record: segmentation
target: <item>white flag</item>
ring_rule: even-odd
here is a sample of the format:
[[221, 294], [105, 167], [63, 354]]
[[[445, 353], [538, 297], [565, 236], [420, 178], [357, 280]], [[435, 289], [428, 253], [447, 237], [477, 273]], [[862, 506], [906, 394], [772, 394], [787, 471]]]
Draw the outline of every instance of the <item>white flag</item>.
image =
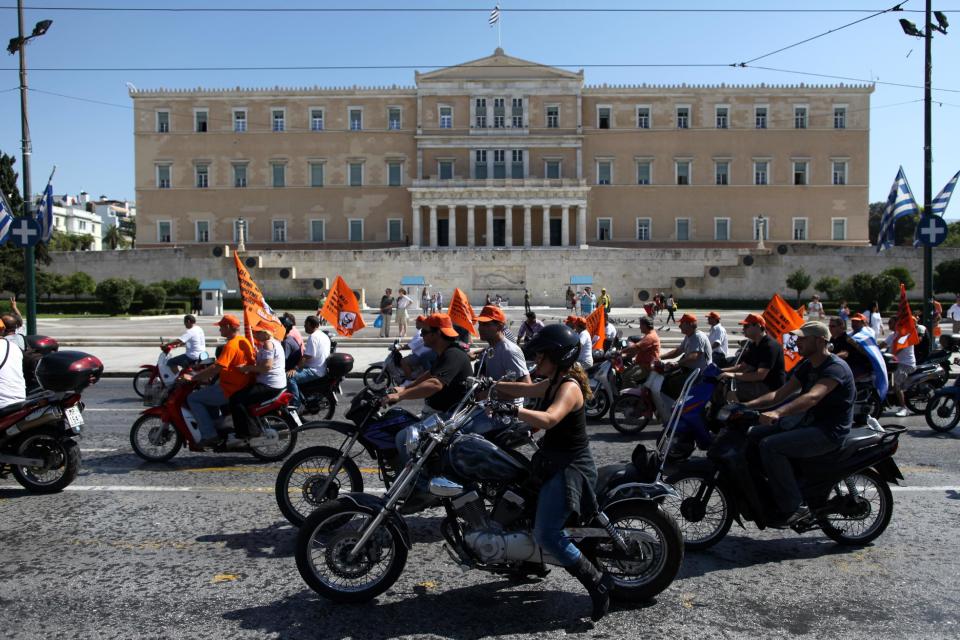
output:
[[495, 5], [495, 8], [491, 12], [488, 21], [488, 23], [491, 27], [499, 22], [500, 18], [500, 10], [499, 5]]

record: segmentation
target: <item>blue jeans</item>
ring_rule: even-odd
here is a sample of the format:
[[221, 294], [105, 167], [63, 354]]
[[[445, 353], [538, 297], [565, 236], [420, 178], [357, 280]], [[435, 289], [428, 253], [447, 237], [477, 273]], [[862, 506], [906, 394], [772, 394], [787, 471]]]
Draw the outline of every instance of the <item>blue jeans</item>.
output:
[[183, 368], [195, 363], [199, 360], [188, 356], [184, 353], [172, 358], [167, 361], [167, 365], [170, 370], [174, 371], [173, 367]]
[[571, 512], [567, 505], [565, 472], [561, 471], [552, 476], [540, 489], [534, 528], [534, 536], [536, 541], [544, 551], [554, 557], [563, 567], [573, 566], [581, 556], [581, 552], [563, 532], [564, 527]]
[[290, 406], [293, 408], [298, 408], [302, 402], [301, 394], [299, 389], [299, 385], [313, 380], [319, 379], [321, 376], [311, 369], [301, 369], [288, 379], [288, 390], [293, 394], [294, 398]]
[[219, 384], [213, 384], [189, 394], [186, 402], [197, 421], [203, 439], [217, 437], [216, 425], [220, 415], [220, 409], [229, 402]]

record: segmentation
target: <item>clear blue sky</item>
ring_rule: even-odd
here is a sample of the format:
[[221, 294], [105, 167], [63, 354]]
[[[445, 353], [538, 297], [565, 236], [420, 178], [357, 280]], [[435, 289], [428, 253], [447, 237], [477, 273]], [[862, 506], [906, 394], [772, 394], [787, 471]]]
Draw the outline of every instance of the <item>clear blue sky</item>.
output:
[[[50, 32], [27, 47], [29, 67], [133, 67], [361, 65], [410, 64], [425, 70], [489, 55], [497, 44], [496, 29], [487, 26], [487, 12], [494, 1], [446, 2], [418, 0], [334, 0], [330, 2], [299, 0], [137, 0], [29, 0], [27, 6], [126, 7], [439, 7], [484, 8], [484, 13], [205, 13], [26, 11], [27, 30], [39, 19], [54, 19]], [[502, 41], [507, 54], [548, 64], [567, 65], [654, 63], [729, 63], [747, 60], [868, 15], [853, 13], [771, 14], [763, 13], [510, 13], [510, 8], [728, 8], [883, 9], [893, 6], [894, 0], [808, 0], [804, 2], [713, 0], [558, 0], [530, 2], [503, 1]], [[88, 103], [36, 92], [29, 95], [34, 152], [33, 188], [40, 191], [53, 164], [58, 165], [55, 192], [134, 198], [132, 114], [126, 81], [142, 88], [228, 87], [232, 86], [413, 84], [413, 70], [124, 72], [30, 71], [30, 88], [122, 105], [117, 107]], [[896, 20], [904, 16], [922, 26], [923, 13], [894, 13], [878, 17], [756, 62], [760, 66], [919, 85], [923, 78], [923, 40], [904, 36]], [[923, 114], [922, 101], [922, 89], [878, 85], [872, 97], [870, 152], [870, 201], [884, 200], [901, 163], [919, 200], [923, 192]], [[934, 86], [954, 91], [934, 91], [934, 127], [934, 195], [960, 167], [960, 0], [938, 0], [934, 9], [950, 10], [951, 34], [934, 38]], [[754, 69], [714, 68], [587, 68], [586, 83], [837, 83], [833, 80]], [[19, 97], [16, 70], [0, 71], [0, 150], [20, 156]], [[2, 41], [16, 34], [16, 11], [1, 9]], [[960, 194], [947, 211], [949, 218], [960, 218]], [[4, 55], [0, 68], [16, 69], [17, 57]], [[923, 0], [911, 0], [904, 9], [923, 9]], [[14, 0], [0, 0], [0, 6], [16, 5]]]

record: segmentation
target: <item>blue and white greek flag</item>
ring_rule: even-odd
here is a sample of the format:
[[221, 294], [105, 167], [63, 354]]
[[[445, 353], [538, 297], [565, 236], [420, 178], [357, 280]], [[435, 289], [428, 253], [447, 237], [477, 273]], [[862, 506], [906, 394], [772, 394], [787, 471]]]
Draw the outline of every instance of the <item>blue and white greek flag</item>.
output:
[[[960, 177], [960, 171], [958, 171], [933, 200], [931, 203], [931, 209], [932, 215], [943, 217], [955, 187]], [[919, 225], [915, 231], [914, 246], [918, 248], [921, 244], [919, 236]]]
[[8, 241], [12, 224], [14, 220], [12, 213], [12, 210], [5, 196], [0, 190], [0, 245], [4, 244]]
[[52, 183], [48, 182], [36, 212], [36, 220], [40, 229], [40, 242], [49, 242], [53, 229], [53, 214], [52, 210], [53, 202], [53, 192]]
[[882, 217], [877, 239], [877, 253], [895, 244], [895, 224], [896, 220], [905, 216], [919, 215], [919, 209], [901, 166], [891, 189]]
[[871, 364], [873, 370], [875, 386], [880, 398], [886, 398], [889, 389], [888, 376], [885, 361], [882, 353], [880, 350], [873, 331], [869, 327], [864, 327], [859, 331], [852, 334], [851, 336], [863, 350]]
[[491, 12], [488, 21], [488, 23], [491, 27], [499, 22], [500, 18], [500, 9], [498, 3]]

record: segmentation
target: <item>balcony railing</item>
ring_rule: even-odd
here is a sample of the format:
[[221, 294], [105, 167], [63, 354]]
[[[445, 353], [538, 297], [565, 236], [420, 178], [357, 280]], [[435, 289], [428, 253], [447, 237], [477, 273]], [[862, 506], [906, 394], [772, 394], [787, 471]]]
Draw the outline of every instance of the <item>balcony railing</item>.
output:
[[500, 188], [509, 187], [519, 188], [524, 187], [538, 188], [549, 187], [582, 187], [587, 186], [586, 180], [566, 178], [560, 179], [529, 178], [517, 179], [508, 178], [502, 179], [470, 179], [455, 177], [450, 179], [431, 178], [414, 180], [411, 186], [415, 188], [454, 188], [477, 187], [496, 187]]

